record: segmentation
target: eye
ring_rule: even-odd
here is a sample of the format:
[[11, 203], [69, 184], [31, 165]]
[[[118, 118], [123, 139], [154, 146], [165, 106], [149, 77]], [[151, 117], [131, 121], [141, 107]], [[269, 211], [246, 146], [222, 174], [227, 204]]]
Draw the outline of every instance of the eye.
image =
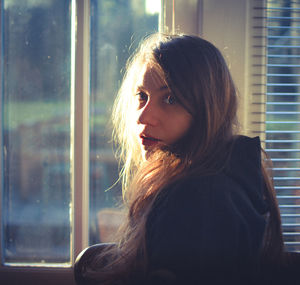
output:
[[169, 95], [164, 98], [164, 102], [167, 104], [172, 105], [176, 104], [177, 102], [176, 98], [172, 95]]
[[136, 94], [136, 95], [138, 99], [139, 104], [139, 108], [145, 105], [148, 100], [148, 96], [145, 92], [139, 91]]
[[139, 101], [147, 101], [148, 99], [148, 98], [147, 94], [141, 91], [140, 91], [136, 93], [136, 97], [137, 96]]

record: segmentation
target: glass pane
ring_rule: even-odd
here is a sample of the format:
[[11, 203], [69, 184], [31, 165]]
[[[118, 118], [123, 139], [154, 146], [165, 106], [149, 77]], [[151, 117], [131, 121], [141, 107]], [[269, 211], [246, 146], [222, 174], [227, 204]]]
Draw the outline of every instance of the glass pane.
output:
[[3, 196], [4, 259], [5, 263], [32, 264], [63, 263], [70, 262], [70, 204], [71, 200], [70, 179], [70, 79], [71, 29], [70, 0], [43, 0], [27, 1], [5, 0], [2, 12], [3, 24], [2, 28], [3, 38], [3, 72], [2, 76], [3, 88], [2, 108], [3, 122], [4, 191]]
[[299, 175], [300, 165], [300, 134], [299, 130], [300, 118], [300, 113], [299, 109], [300, 103], [300, 31], [299, 27], [300, 23], [300, 1], [290, 1], [278, 0], [267, 2], [267, 62], [267, 85], [266, 108], [266, 148], [273, 163], [273, 167], [274, 183], [277, 194], [281, 215], [284, 241], [287, 251], [300, 251], [300, 179]]
[[147, 0], [134, 0], [128, 1], [106, 0], [101, 1], [93, 0], [91, 2], [91, 82], [90, 113], [91, 117], [90, 124], [90, 244], [101, 242], [107, 242], [111, 241], [111, 235], [117, 227], [120, 221], [121, 217], [115, 205], [120, 201], [121, 191], [119, 183], [110, 189], [109, 188], [117, 181], [118, 175], [118, 166], [115, 160], [110, 143], [111, 139], [111, 130], [107, 127], [109, 121], [111, 107], [122, 77], [121, 71], [124, 67], [129, 56], [137, 46], [141, 38], [158, 30], [158, 26], [161, 1]]

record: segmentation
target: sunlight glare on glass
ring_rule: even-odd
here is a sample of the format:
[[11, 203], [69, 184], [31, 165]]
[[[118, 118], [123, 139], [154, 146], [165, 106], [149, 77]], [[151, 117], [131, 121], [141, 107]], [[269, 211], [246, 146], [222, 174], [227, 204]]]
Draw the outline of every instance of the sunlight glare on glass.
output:
[[146, 0], [146, 13], [149, 14], [153, 14], [160, 13], [161, 11], [161, 0]]

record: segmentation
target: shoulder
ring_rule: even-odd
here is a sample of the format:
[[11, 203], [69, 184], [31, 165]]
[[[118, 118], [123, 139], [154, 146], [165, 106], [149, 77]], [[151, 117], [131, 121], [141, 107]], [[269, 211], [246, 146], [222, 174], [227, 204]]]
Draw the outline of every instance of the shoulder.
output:
[[164, 206], [176, 207], [178, 209], [188, 204], [191, 206], [196, 204], [198, 210], [210, 207], [210, 210], [216, 210], [216, 208], [225, 204], [229, 204], [245, 202], [245, 203], [249, 201], [247, 194], [242, 185], [230, 177], [223, 173], [218, 174], [203, 176], [192, 176], [176, 182], [172, 184], [166, 189], [163, 192], [162, 199], [165, 204]]
[[234, 203], [241, 204], [245, 203], [253, 206], [253, 208], [261, 214], [266, 213], [267, 209], [263, 196], [263, 179], [261, 169], [261, 152], [260, 141], [258, 137], [254, 138], [250, 138], [245, 136], [237, 136], [232, 142], [229, 151], [230, 153], [228, 161], [225, 163], [224, 168], [217, 173], [210, 175], [193, 174], [188, 176], [169, 185], [159, 196], [155, 204], [158, 206], [163, 203], [165, 207], [167, 205], [172, 209], [173, 205], [177, 207], [178, 203], [182, 207], [187, 203], [202, 205], [205, 209], [208, 203], [213, 208]]
[[242, 228], [247, 232], [254, 228], [260, 227], [262, 232], [264, 225], [264, 218], [255, 207], [249, 198], [246, 192], [241, 185], [226, 175], [222, 173], [214, 175], [194, 177], [190, 177], [173, 184], [169, 186], [157, 200], [148, 218], [148, 223], [151, 228], [157, 226], [168, 230], [170, 233], [177, 230], [173, 225], [180, 226], [187, 233], [194, 235], [198, 232], [200, 234], [205, 231], [207, 237], [219, 233], [224, 236], [223, 231], [230, 229], [233, 231], [239, 231], [238, 228]]
[[[152, 212], [148, 217], [146, 238], [150, 261], [154, 268], [165, 267], [170, 268], [176, 272], [186, 266], [186, 271], [195, 270], [199, 265], [210, 270], [217, 267], [225, 268], [227, 263], [235, 266], [245, 259], [250, 259], [252, 255], [257, 255], [261, 246], [265, 225], [263, 216], [256, 212], [238, 183], [223, 174], [209, 176], [191, 177], [172, 185], [167, 189], [168, 193], [157, 202]], [[181, 260], [185, 261], [183, 265]]]

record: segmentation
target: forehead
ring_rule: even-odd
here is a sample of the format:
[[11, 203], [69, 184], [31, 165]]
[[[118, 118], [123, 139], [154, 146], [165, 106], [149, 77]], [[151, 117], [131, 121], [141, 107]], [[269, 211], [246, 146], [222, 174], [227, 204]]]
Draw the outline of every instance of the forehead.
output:
[[154, 67], [148, 64], [144, 64], [141, 69], [137, 79], [137, 86], [140, 87], [147, 88], [151, 88], [165, 86], [166, 84], [165, 80], [161, 71], [159, 71], [157, 67]]

